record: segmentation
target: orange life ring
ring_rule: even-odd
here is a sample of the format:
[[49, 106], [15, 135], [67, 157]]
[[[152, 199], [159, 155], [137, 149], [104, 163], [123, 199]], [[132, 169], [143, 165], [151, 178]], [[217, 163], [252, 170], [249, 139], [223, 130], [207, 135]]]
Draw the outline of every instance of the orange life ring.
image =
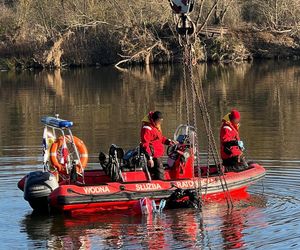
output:
[[[65, 139], [67, 143], [71, 143], [71, 136], [69, 135], [65, 135], [67, 136], [62, 136], [57, 139], [51, 146], [50, 151], [50, 160], [52, 165], [56, 168], [58, 172], [62, 173], [66, 173], [66, 170], [64, 165], [60, 163], [61, 154], [61, 150]], [[82, 168], [86, 168], [88, 161], [88, 152], [86, 147], [82, 140], [75, 136], [73, 136], [74, 143], [78, 151]], [[80, 166], [80, 164], [78, 164], [76, 168], [78, 173], [82, 172], [82, 170]]]

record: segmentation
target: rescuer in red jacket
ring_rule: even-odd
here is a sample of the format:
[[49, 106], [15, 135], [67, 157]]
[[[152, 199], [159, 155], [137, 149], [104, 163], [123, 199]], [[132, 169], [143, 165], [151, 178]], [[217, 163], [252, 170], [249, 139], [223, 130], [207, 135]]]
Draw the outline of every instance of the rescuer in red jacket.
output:
[[164, 145], [169, 145], [177, 142], [175, 142], [163, 136], [161, 129], [161, 124], [163, 119], [163, 115], [159, 110], [154, 112], [150, 112], [142, 121], [143, 122], [141, 130], [141, 143], [142, 151], [144, 152], [147, 159], [147, 163], [150, 171], [154, 174], [154, 178], [156, 179], [165, 180], [164, 173], [164, 169], [163, 164], [160, 158], [164, 155]]
[[240, 115], [239, 111], [233, 109], [230, 113], [224, 116], [222, 120], [222, 124], [220, 133], [221, 151], [221, 157], [223, 161], [223, 165], [224, 165], [227, 171], [240, 171], [244, 170], [247, 166], [247, 164], [243, 155], [244, 147], [243, 141], [240, 140], [239, 131]]

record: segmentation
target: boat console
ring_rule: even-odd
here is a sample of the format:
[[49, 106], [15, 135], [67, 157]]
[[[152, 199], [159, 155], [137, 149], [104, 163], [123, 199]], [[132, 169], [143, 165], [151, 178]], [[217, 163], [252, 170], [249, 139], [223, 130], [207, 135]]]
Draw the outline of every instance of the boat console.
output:
[[[148, 168], [146, 158], [139, 146], [134, 149], [128, 150], [125, 154], [123, 149], [113, 144], [112, 144], [108, 151], [110, 153], [106, 154], [100, 151], [99, 158], [100, 166], [111, 179], [113, 181], [125, 182], [140, 181], [150, 181], [152, 180], [150, 172]], [[195, 132], [193, 127], [186, 125], [179, 125], [174, 134], [174, 138], [179, 142], [175, 145], [168, 146], [167, 153], [168, 160], [165, 166], [165, 179], [168, 180], [185, 179], [194, 177], [194, 150]]]

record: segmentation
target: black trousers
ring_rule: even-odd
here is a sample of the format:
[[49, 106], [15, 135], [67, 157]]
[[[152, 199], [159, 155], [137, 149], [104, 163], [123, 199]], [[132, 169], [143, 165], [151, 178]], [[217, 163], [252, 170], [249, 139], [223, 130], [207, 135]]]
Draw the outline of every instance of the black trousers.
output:
[[150, 173], [153, 174], [154, 179], [165, 180], [165, 172], [163, 164], [161, 159], [159, 158], [153, 158], [154, 163], [154, 167], [148, 167]]
[[240, 160], [238, 156], [235, 157], [233, 157], [226, 159], [223, 160], [223, 164], [226, 172], [234, 171], [235, 172], [239, 172], [244, 170], [248, 168], [248, 165], [244, 157], [240, 157]]

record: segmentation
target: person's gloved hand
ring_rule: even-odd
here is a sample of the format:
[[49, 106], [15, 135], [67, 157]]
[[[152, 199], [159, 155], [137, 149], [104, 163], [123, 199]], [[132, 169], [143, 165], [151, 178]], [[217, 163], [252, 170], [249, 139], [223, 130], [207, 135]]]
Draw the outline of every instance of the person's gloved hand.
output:
[[231, 148], [225, 147], [224, 146], [224, 151], [227, 155], [231, 155], [232, 153], [230, 149]]
[[170, 140], [170, 144], [171, 146], [176, 145], [180, 142], [174, 140]]
[[246, 150], [245, 149], [243, 141], [238, 141], [238, 145], [241, 150], [242, 151]]
[[153, 168], [154, 167], [154, 163], [153, 159], [149, 159], [147, 163], [148, 167]]
[[165, 144], [171, 146], [177, 145], [179, 142], [171, 139], [167, 139], [167, 140]]

